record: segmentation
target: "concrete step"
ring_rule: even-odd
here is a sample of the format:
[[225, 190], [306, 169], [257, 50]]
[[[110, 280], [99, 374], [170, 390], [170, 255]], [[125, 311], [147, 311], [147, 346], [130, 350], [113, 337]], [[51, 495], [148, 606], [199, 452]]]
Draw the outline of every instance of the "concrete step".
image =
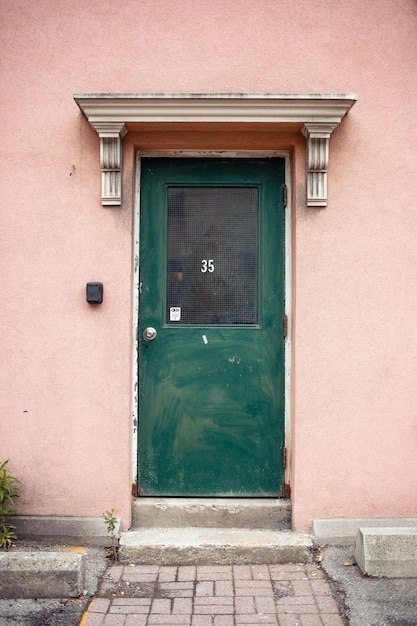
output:
[[151, 527], [167, 528], [172, 527], [235, 528], [259, 528], [279, 530], [288, 530], [291, 526], [291, 505], [290, 500], [276, 499], [222, 498], [169, 498], [142, 497], [133, 499], [132, 512], [132, 529]]
[[120, 539], [120, 559], [122, 563], [165, 565], [218, 564], [260, 564], [299, 563], [311, 561], [311, 535], [282, 531], [276, 531], [268, 529], [218, 528], [162, 528], [158, 528], [143, 528], [139, 530], [123, 532]]

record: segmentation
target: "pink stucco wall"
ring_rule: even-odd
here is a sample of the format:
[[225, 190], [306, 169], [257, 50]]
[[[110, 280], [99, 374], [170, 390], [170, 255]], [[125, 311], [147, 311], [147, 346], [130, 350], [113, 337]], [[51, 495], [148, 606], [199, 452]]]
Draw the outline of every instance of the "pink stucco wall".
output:
[[[126, 137], [125, 195], [122, 209], [100, 207], [99, 140], [73, 102], [73, 92], [194, 92], [357, 93], [360, 99], [331, 138], [328, 209], [305, 209], [303, 176], [294, 178], [293, 239], [292, 493], [295, 528], [308, 530], [314, 518], [417, 515], [417, 415], [416, 411], [417, 349], [417, 158], [416, 106], [417, 12], [415, 1], [263, 0], [180, 0], [88, 0], [0, 0], [1, 164], [1, 373], [0, 458], [9, 457], [12, 470], [22, 479], [21, 511], [30, 514], [99, 516], [106, 508], [115, 507], [127, 528], [130, 518], [131, 458], [131, 426], [133, 139]], [[104, 305], [94, 308], [85, 303], [85, 282], [103, 280], [105, 289]]]

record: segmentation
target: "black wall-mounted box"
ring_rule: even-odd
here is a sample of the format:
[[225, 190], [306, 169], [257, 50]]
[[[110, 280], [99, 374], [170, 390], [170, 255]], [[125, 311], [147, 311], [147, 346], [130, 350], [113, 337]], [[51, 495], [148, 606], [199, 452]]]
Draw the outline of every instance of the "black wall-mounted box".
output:
[[90, 282], [86, 284], [86, 299], [88, 303], [93, 304], [99, 304], [103, 302], [103, 283], [99, 282]]

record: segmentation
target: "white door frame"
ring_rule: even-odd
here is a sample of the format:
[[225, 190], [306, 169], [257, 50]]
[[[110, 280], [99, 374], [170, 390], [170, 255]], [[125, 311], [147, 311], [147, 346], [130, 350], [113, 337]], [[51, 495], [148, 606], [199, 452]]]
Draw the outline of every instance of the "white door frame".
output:
[[132, 475], [132, 484], [137, 483], [138, 461], [138, 413], [139, 391], [138, 366], [139, 342], [138, 331], [139, 309], [139, 300], [141, 288], [139, 267], [140, 249], [140, 187], [141, 157], [212, 158], [218, 157], [227, 158], [257, 158], [280, 157], [285, 159], [285, 182], [287, 189], [287, 200], [285, 210], [285, 312], [288, 321], [287, 334], [285, 341], [285, 446], [287, 451], [284, 484], [290, 484], [291, 402], [291, 360], [292, 348], [291, 344], [292, 298], [292, 255], [291, 236], [292, 232], [291, 169], [290, 151], [268, 151], [256, 150], [252, 151], [178, 150], [137, 151], [136, 160], [134, 206], [133, 259], [133, 287], [132, 364]]

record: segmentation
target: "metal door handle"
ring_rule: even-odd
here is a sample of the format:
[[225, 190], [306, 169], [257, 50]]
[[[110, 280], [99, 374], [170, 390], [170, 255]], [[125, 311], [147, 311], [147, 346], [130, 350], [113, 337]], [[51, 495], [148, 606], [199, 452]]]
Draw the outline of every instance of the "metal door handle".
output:
[[143, 336], [146, 341], [152, 341], [156, 338], [157, 334], [157, 332], [155, 328], [151, 327], [146, 327], [143, 332]]

